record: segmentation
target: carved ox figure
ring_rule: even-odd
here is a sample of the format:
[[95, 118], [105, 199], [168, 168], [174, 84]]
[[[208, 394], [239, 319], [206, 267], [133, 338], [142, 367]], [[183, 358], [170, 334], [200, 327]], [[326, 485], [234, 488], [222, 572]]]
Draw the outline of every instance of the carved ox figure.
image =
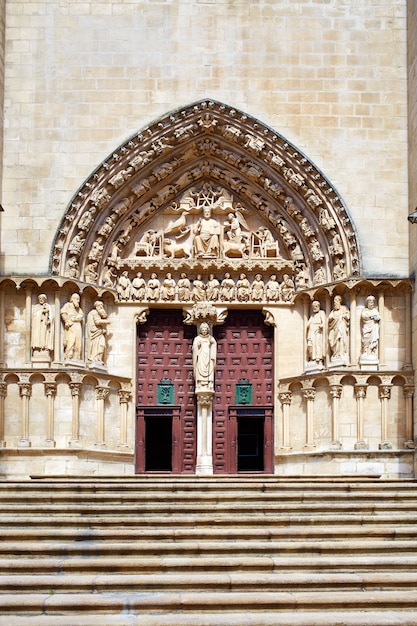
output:
[[163, 246], [164, 255], [170, 258], [190, 258], [191, 252], [185, 248], [183, 244], [174, 243], [171, 239], [165, 237], [164, 241]]

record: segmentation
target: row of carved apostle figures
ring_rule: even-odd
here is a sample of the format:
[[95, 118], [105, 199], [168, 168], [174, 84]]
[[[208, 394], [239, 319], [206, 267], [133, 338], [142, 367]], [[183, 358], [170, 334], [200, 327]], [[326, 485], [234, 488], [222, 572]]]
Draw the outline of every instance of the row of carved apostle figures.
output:
[[[341, 295], [335, 295], [333, 302], [333, 307], [328, 317], [321, 308], [320, 302], [316, 300], [312, 302], [312, 310], [306, 326], [306, 332], [307, 348], [306, 361], [309, 366], [323, 367], [327, 353], [326, 336], [330, 352], [331, 363], [337, 363], [341, 365], [347, 365], [349, 361], [350, 333], [350, 312], [348, 308], [343, 302]], [[378, 360], [379, 337], [381, 316], [376, 305], [376, 298], [372, 295], [368, 295], [365, 301], [365, 305], [362, 310], [360, 319], [361, 335], [361, 360], [370, 363]]]
[[132, 280], [127, 270], [124, 270], [119, 277], [116, 285], [119, 301], [162, 301], [197, 302], [201, 301], [240, 302], [292, 302], [295, 294], [294, 282], [288, 274], [284, 274], [281, 283], [278, 279], [277, 274], [272, 274], [266, 282], [258, 272], [251, 282], [245, 273], [241, 273], [236, 281], [231, 276], [229, 272], [225, 273], [222, 279], [218, 279], [213, 273], [209, 275], [208, 280], [204, 281], [201, 274], [197, 274], [196, 279], [190, 280], [185, 272], [181, 274], [177, 283], [169, 271], [161, 281], [155, 271], [147, 281], [143, 276], [142, 272], [138, 272]]
[[[104, 367], [106, 360], [108, 326], [110, 322], [107, 315], [103, 302], [99, 300], [95, 301], [92, 309], [86, 316], [80, 305], [80, 297], [79, 293], [73, 293], [60, 310], [60, 316], [63, 329], [63, 353], [65, 361], [83, 361], [84, 350], [83, 345], [84, 327], [86, 323], [87, 331], [87, 343], [86, 356], [88, 364], [95, 366]], [[49, 303], [46, 294], [40, 294], [36, 305], [32, 308], [31, 325], [31, 344], [32, 360], [50, 360], [54, 349], [55, 321], [53, 309]]]

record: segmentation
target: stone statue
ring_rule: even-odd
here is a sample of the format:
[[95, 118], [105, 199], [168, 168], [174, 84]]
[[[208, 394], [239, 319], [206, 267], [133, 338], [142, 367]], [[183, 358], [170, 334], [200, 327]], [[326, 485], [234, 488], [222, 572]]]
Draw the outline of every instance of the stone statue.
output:
[[216, 356], [217, 346], [216, 341], [210, 333], [210, 328], [207, 322], [202, 322], [199, 328], [199, 332], [193, 342], [192, 352], [193, 354], [193, 366], [195, 382], [197, 391], [201, 389], [214, 391], [214, 376], [216, 361]]
[[152, 273], [147, 285], [147, 297], [149, 301], [158, 301], [160, 294], [160, 282], [156, 273]]
[[98, 300], [94, 302], [94, 308], [88, 313], [87, 318], [88, 344], [88, 362], [92, 364], [103, 365], [105, 364], [106, 352], [106, 345], [107, 325], [111, 322], [107, 319], [107, 315], [102, 301]]
[[210, 207], [204, 207], [203, 212], [203, 216], [198, 221], [196, 225], [194, 240], [194, 249], [197, 257], [217, 257], [219, 253], [219, 244], [220, 226], [217, 221], [217, 220], [211, 217], [211, 211]]
[[175, 281], [172, 277], [172, 273], [168, 272], [163, 282], [161, 289], [161, 299], [165, 301], [171, 301], [175, 300], [175, 289], [176, 285]]
[[250, 298], [250, 285], [249, 281], [244, 273], [241, 273], [238, 280], [236, 284], [236, 294], [238, 302], [248, 302]]
[[328, 335], [331, 352], [331, 359], [343, 360], [347, 363], [349, 352], [349, 324], [350, 314], [346, 305], [342, 304], [342, 297], [337, 294], [334, 298], [333, 310], [330, 313], [328, 319]]
[[264, 299], [264, 295], [265, 285], [261, 274], [256, 274], [252, 283], [251, 290], [251, 296], [252, 300], [260, 302]]
[[215, 278], [214, 274], [210, 274], [208, 282], [206, 288], [206, 292], [207, 300], [212, 301], [216, 301], [219, 299], [220, 283], [216, 277]]
[[34, 356], [43, 353], [48, 355], [53, 349], [53, 317], [51, 308], [47, 301], [47, 296], [41, 293], [38, 297], [38, 303], [33, 307], [32, 318], [32, 332], [31, 345]]
[[191, 282], [188, 277], [186, 273], [181, 273], [180, 278], [178, 281], [178, 297], [179, 301], [184, 302], [189, 302], [191, 299]]
[[201, 274], [198, 274], [196, 278], [193, 282], [193, 286], [192, 297], [195, 302], [201, 301], [205, 299], [205, 285], [203, 281], [202, 280]]
[[320, 302], [316, 300], [312, 302], [312, 313], [307, 323], [307, 362], [315, 362], [318, 366], [322, 366], [323, 364], [325, 354], [324, 339], [325, 317], [325, 312], [320, 307]]
[[235, 283], [231, 277], [229, 272], [226, 272], [223, 279], [221, 283], [220, 292], [220, 298], [222, 302], [230, 302], [234, 300], [235, 294]]
[[276, 275], [271, 275], [271, 276], [266, 285], [266, 300], [273, 302], [277, 302], [279, 299], [280, 290]]
[[82, 327], [84, 319], [84, 314], [80, 306], [80, 297], [78, 293], [71, 294], [69, 301], [61, 308], [61, 317], [64, 324], [64, 339], [63, 343], [64, 347], [64, 356], [65, 360], [81, 360], [82, 340]]
[[142, 272], [137, 272], [137, 273], [131, 284], [131, 288], [132, 298], [139, 301], [144, 301], [146, 294], [146, 283], [143, 277]]
[[117, 285], [117, 290], [118, 296], [120, 301], [129, 301], [131, 294], [131, 282], [129, 278], [128, 270], [124, 270], [118, 280]]
[[362, 355], [372, 356], [376, 358], [378, 354], [379, 332], [379, 326], [381, 318], [375, 304], [375, 297], [371, 295], [366, 298], [365, 305], [361, 315], [362, 345]]
[[294, 282], [293, 281], [288, 274], [284, 274], [282, 283], [280, 288], [281, 296], [282, 301], [287, 302], [292, 302], [294, 298], [295, 294]]

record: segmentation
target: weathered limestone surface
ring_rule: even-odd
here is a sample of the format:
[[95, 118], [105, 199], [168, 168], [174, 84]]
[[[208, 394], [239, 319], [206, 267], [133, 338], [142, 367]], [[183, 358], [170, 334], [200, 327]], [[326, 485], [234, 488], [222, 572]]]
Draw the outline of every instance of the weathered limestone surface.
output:
[[236, 4], [228, 2], [150, 2], [110, 1], [63, 2], [6, 0], [5, 109], [2, 237], [3, 269], [6, 273], [46, 273], [55, 230], [73, 194], [93, 169], [125, 139], [160, 115], [205, 97], [213, 98], [249, 113], [287, 137], [313, 160], [334, 184], [346, 202], [357, 229], [362, 250], [364, 271], [368, 274], [408, 275], [407, 223], [407, 131], [406, 0], [393, 0], [359, 4], [352, 0], [331, 3], [250, 1]]
[[415, 533], [417, 498], [415, 482], [381, 481], [370, 475], [366, 478], [328, 479], [273, 478], [255, 479], [157, 478], [90, 480], [76, 479], [0, 483], [0, 522], [2, 529], [0, 568], [1, 624], [104, 624], [160, 626], [247, 624], [252, 626], [293, 624], [313, 626], [338, 624], [376, 626], [415, 625], [417, 614], [415, 593], [417, 570], [417, 549]]

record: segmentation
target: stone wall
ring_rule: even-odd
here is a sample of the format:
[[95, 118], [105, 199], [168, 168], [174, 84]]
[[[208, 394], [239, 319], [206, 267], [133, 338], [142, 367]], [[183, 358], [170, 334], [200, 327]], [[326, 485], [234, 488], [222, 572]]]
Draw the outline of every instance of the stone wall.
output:
[[71, 2], [6, 0], [5, 145], [3, 188], [3, 244], [5, 273], [47, 273], [54, 233], [73, 194], [98, 164], [130, 135], [164, 113], [208, 96], [247, 112], [284, 135], [318, 165], [343, 196], [357, 229], [363, 257], [363, 267], [366, 275], [408, 275], [407, 225], [407, 193], [406, 0], [378, 0], [374, 2], [289, 0], [285, 2], [249, 0], [241, 4], [218, 0], [132, 2], [128, 0]]
[[[416, 175], [417, 167], [417, 7], [415, 3], [410, 1], [407, 5], [408, 9], [408, 59], [409, 65], [408, 72], [408, 83], [409, 87], [408, 96], [409, 118], [409, 181], [408, 185], [409, 189], [409, 211], [410, 213], [417, 208], [417, 179]], [[417, 269], [417, 223], [413, 224], [409, 223], [410, 249], [410, 273], [415, 276]], [[413, 358], [417, 353], [417, 302], [416, 293], [414, 290], [413, 303]], [[417, 426], [417, 413], [415, 413], [414, 421]]]

